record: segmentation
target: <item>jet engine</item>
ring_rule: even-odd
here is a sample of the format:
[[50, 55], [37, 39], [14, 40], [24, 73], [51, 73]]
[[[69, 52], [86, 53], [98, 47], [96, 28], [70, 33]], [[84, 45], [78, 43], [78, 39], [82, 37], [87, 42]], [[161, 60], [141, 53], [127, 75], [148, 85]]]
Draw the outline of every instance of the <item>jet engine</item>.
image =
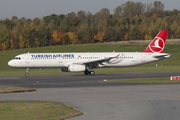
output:
[[86, 68], [85, 65], [71, 64], [73, 65], [70, 65], [66, 68], [65, 68], [60, 69], [64, 72], [81, 72], [85, 71]]

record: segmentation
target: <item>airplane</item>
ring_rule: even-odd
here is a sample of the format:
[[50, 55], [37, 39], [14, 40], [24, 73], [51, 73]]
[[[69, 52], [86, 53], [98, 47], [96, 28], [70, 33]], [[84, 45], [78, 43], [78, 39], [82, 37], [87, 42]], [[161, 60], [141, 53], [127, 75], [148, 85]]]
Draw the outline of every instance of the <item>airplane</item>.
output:
[[96, 73], [92, 70], [95, 68], [102, 68], [127, 67], [134, 66], [148, 63], [164, 59], [169, 58], [171, 55], [167, 53], [163, 53], [164, 48], [168, 31], [169, 30], [161, 30], [148, 46], [146, 49], [141, 52], [106, 52], [78, 53], [27, 53], [18, 55], [13, 58], [15, 59], [10, 60], [8, 63], [9, 66], [17, 68], [26, 68], [26, 72], [25, 76], [27, 77], [29, 76], [28, 72], [30, 67], [31, 68], [61, 68], [62, 72], [84, 72], [85, 75], [93, 75]]

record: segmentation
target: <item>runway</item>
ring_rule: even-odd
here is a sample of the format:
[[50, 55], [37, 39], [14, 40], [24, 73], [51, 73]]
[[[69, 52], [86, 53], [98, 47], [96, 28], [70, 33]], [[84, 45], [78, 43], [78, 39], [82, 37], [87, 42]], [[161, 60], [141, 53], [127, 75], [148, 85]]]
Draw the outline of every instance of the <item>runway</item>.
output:
[[68, 119], [69, 120], [178, 120], [180, 117], [180, 103], [179, 105], [180, 97], [180, 84], [136, 84], [132, 83], [128, 84], [117, 83], [113, 83], [101, 82], [105, 79], [109, 80], [116, 79], [142, 78], [165, 77], [175, 76], [180, 74], [179, 72], [173, 72], [171, 73], [141, 73], [103, 74], [99, 74], [92, 76], [87, 76], [78, 74], [74, 75], [53, 75], [35, 76], [31, 76], [27, 78], [23, 76], [0, 77], [0, 84], [7, 85], [34, 87], [38, 90], [34, 92], [16, 93], [0, 94], [0, 101], [11, 100], [31, 100], [33, 103], [33, 100], [51, 101], [55, 101], [63, 103], [73, 107], [78, 110], [83, 111], [84, 115]]
[[[69, 75], [51, 75], [33, 76], [26, 77], [24, 76], [20, 76], [0, 77], [0, 85], [6, 85], [17, 86], [35, 88], [52, 88], [71, 87], [83, 87], [88, 86], [86, 87], [97, 86], [109, 86], [126, 85], [127, 83], [113, 83], [103, 82], [104, 79], [111, 80], [131, 79], [136, 78], [153, 78], [162, 77], [179, 76], [180, 74], [180, 72], [163, 72], [161, 73], [129, 73], [111, 74], [106, 74], [86, 75], [81, 74]], [[128, 83], [129, 84], [127, 85], [134, 84], [135, 83]]]

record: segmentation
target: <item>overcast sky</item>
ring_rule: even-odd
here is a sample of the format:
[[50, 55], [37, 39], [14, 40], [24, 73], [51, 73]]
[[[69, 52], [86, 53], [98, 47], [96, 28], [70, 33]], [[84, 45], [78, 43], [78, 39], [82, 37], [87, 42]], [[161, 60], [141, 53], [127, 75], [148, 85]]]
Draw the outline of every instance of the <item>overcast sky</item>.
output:
[[[18, 17], [19, 19], [22, 17], [34, 19], [36, 17], [42, 18], [42, 17], [53, 14], [57, 14], [58, 15], [63, 14], [67, 14], [71, 12], [73, 12], [77, 13], [77, 12], [82, 10], [83, 11], [90, 12], [93, 14], [94, 14], [101, 10], [100, 9], [104, 8], [108, 8], [110, 11], [112, 15], [114, 10], [117, 6], [118, 6], [128, 1], [129, 0], [0, 0], [0, 19], [4, 19], [7, 18], [11, 19], [14, 15]], [[158, 0], [165, 4], [165, 10], [167, 10], [180, 9], [180, 0]], [[159, 1], [157, 0], [130, 0], [130, 1], [146, 3], [154, 3], [154, 1]]]

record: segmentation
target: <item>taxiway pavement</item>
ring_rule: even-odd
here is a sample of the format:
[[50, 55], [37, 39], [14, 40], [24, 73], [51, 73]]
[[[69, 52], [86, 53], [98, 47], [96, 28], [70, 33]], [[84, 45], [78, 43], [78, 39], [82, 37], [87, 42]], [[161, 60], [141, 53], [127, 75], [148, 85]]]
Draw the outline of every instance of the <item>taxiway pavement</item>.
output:
[[[70, 75], [51, 75], [33, 76], [26, 77], [24, 76], [12, 76], [0, 77], [0, 85], [6, 85], [17, 86], [35, 88], [51, 88], [70, 87], [75, 87], [94, 86], [109, 86], [126, 85], [127, 83], [113, 83], [103, 82], [103, 80], [119, 80], [124, 79], [143, 78], [153, 78], [164, 77], [179, 76], [180, 74], [180, 72], [162, 72], [160, 73], [129, 73], [111, 74], [105, 74], [87, 75], [80, 74]], [[128, 83], [128, 85], [132, 84], [130, 83]]]

